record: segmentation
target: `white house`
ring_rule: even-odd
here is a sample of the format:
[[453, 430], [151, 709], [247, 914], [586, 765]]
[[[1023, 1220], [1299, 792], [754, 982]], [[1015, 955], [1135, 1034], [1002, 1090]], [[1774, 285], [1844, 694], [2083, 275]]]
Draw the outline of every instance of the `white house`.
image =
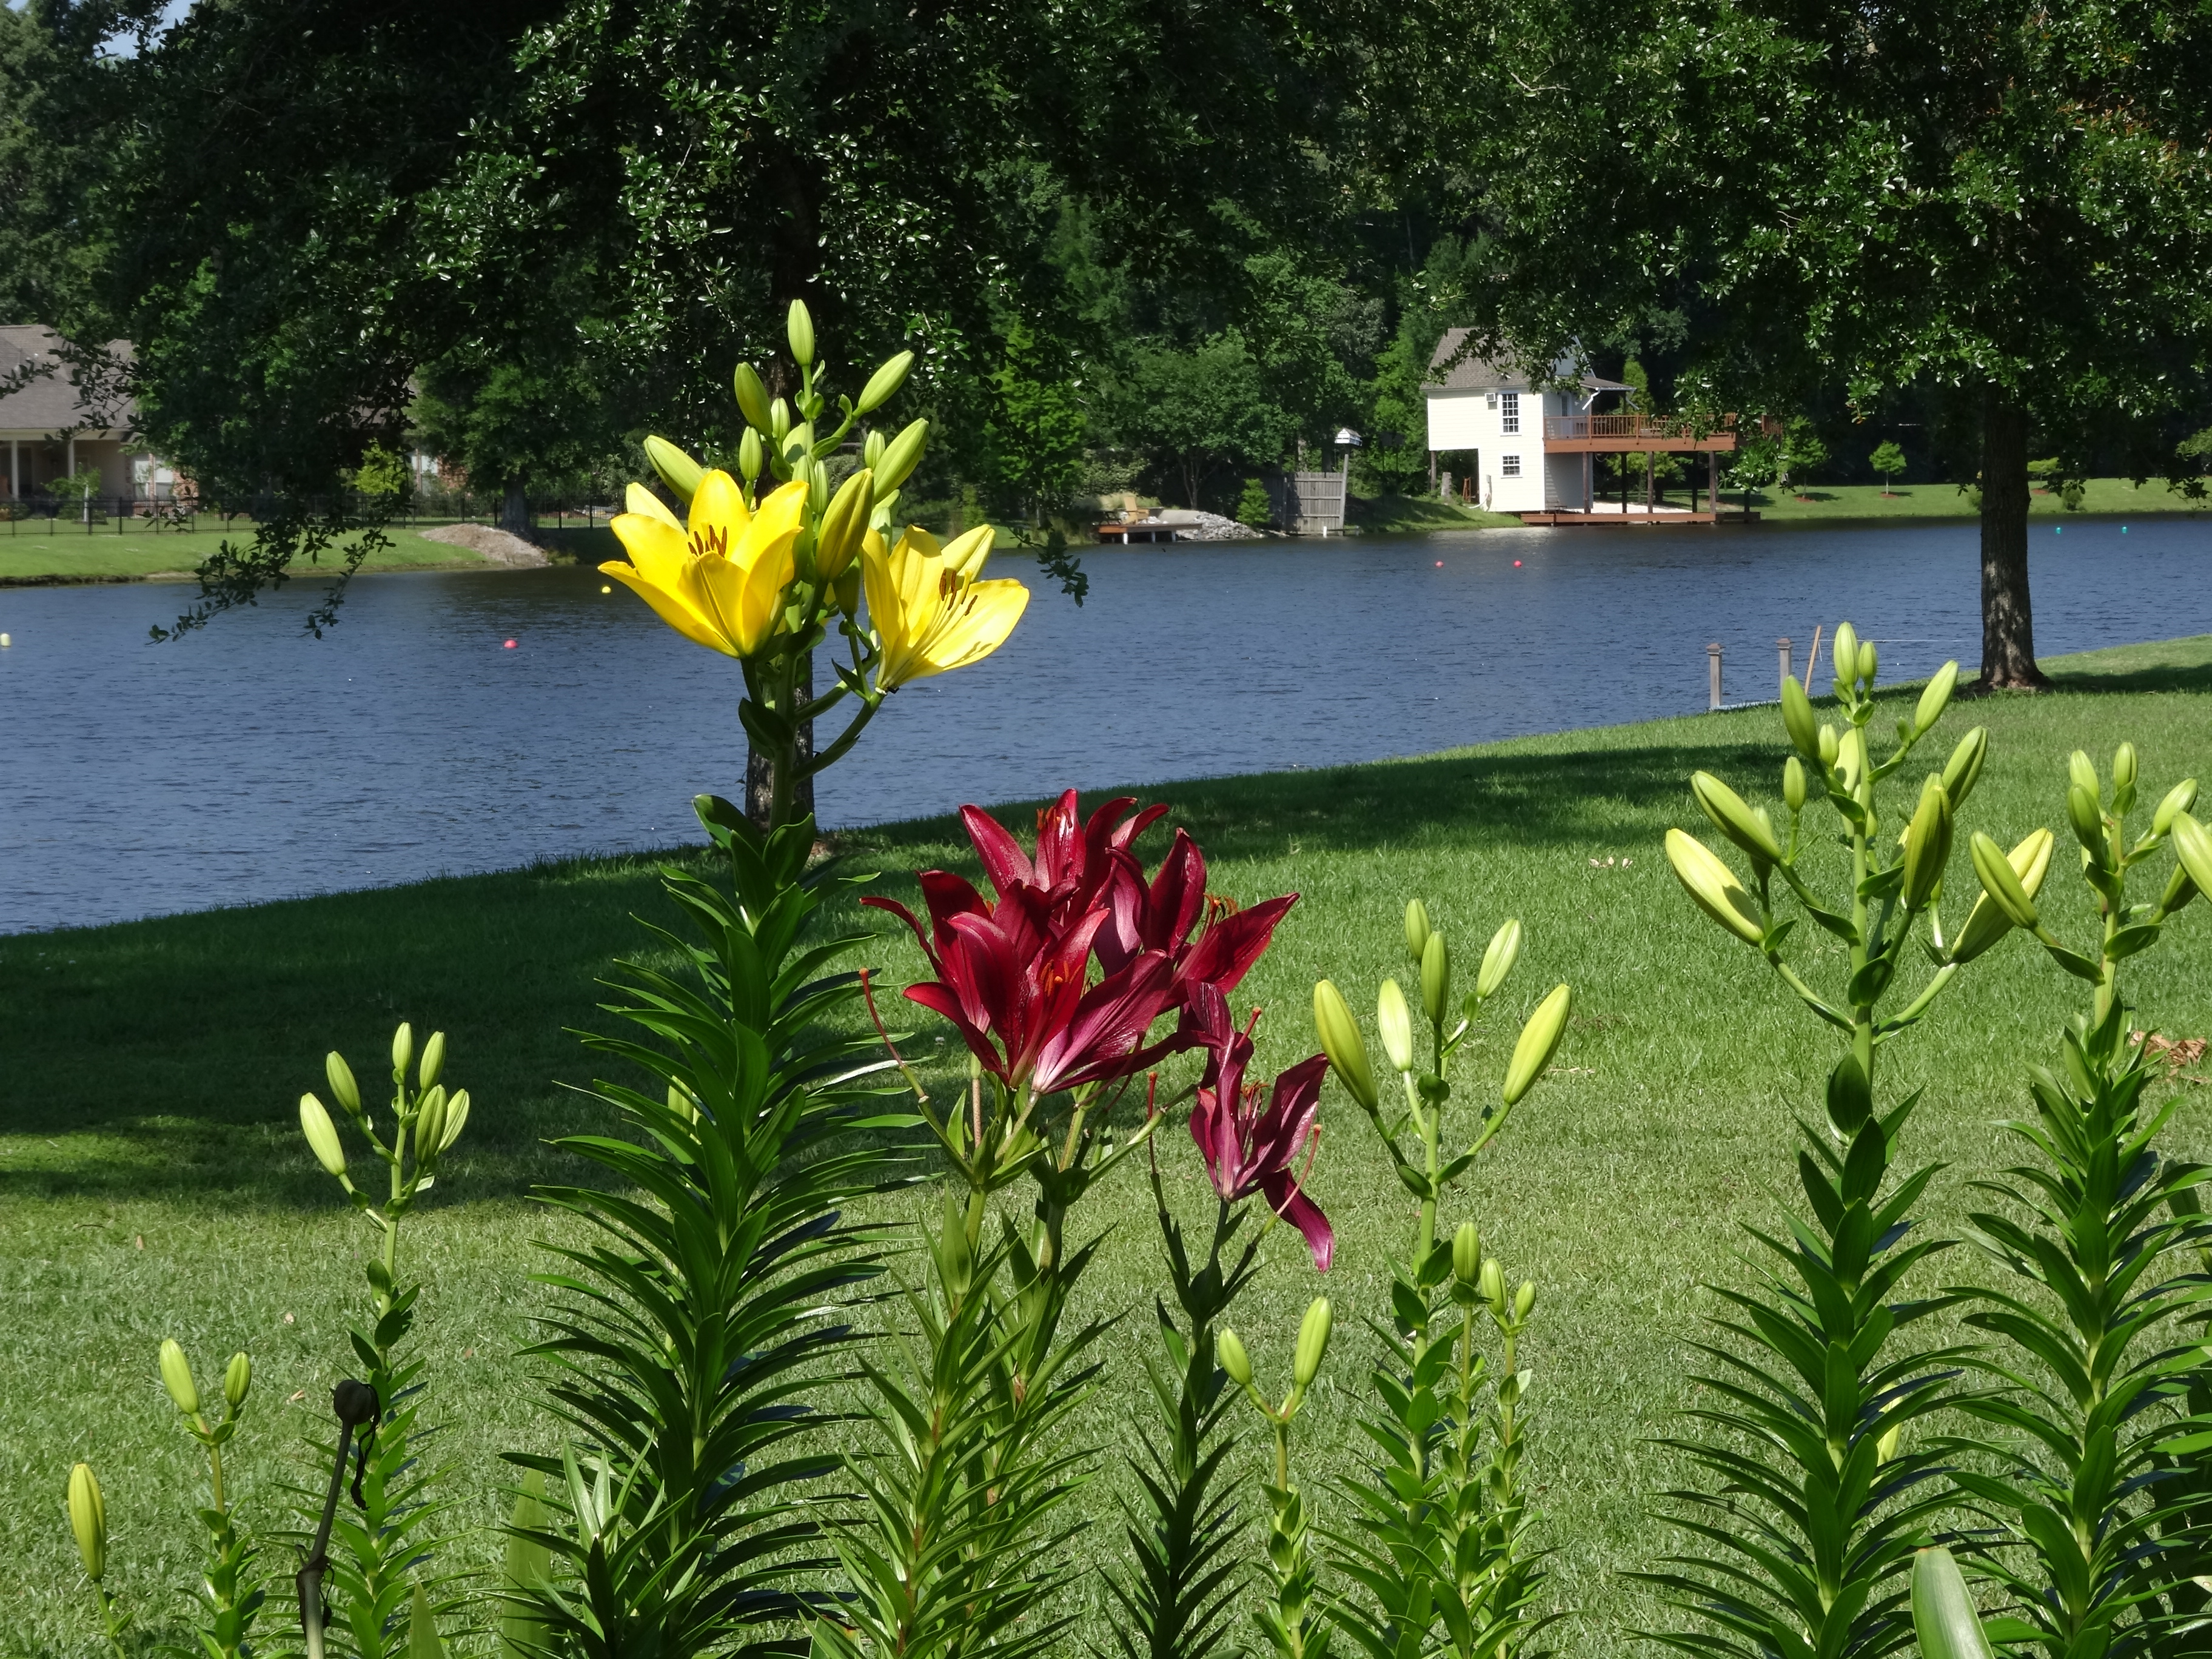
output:
[[[1547, 447], [1547, 418], [1555, 434], [1572, 425], [1570, 417], [1587, 416], [1600, 393], [1631, 392], [1627, 386], [1591, 375], [1574, 376], [1572, 362], [1563, 361], [1554, 371], [1555, 380], [1580, 380], [1578, 391], [1537, 391], [1530, 375], [1469, 356], [1426, 386], [1427, 447], [1432, 454], [1457, 452], [1470, 455], [1462, 474], [1474, 479], [1480, 504], [1498, 512], [1588, 512], [1594, 499], [1591, 454]], [[1468, 331], [1455, 328], [1445, 334], [1431, 360], [1431, 369], [1459, 357]]]

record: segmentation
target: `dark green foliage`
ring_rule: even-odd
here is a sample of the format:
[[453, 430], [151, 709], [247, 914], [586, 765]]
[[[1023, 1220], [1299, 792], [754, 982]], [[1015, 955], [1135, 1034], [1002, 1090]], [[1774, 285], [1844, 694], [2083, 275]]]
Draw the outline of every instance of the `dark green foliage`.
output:
[[839, 884], [831, 866], [806, 867], [817, 831], [809, 817], [763, 838], [727, 801], [702, 797], [697, 808], [732, 873], [729, 888], [677, 869], [663, 880], [698, 938], [653, 930], [680, 969], [628, 965], [611, 1011], [639, 1029], [637, 1036], [587, 1036], [592, 1049], [642, 1070], [655, 1086], [599, 1085], [633, 1136], [573, 1135], [559, 1146], [607, 1171], [608, 1187], [549, 1186], [541, 1195], [591, 1225], [599, 1242], [556, 1251], [568, 1266], [540, 1276], [561, 1297], [534, 1352], [554, 1361], [553, 1409], [591, 1449], [583, 1460], [532, 1460], [550, 1476], [568, 1522], [537, 1535], [577, 1576], [540, 1597], [545, 1623], [593, 1652], [695, 1654], [738, 1647], [788, 1649], [805, 1603], [793, 1580], [828, 1563], [815, 1520], [795, 1506], [797, 1493], [836, 1469], [835, 1457], [792, 1443], [812, 1427], [815, 1399], [849, 1336], [823, 1309], [874, 1273], [865, 1236], [840, 1220], [839, 1206], [884, 1183], [882, 1154], [854, 1146], [851, 1135], [891, 1121], [869, 1115], [872, 1040], [835, 1030], [824, 1018], [858, 998], [859, 977], [833, 965], [866, 935], [809, 940], [806, 926]]

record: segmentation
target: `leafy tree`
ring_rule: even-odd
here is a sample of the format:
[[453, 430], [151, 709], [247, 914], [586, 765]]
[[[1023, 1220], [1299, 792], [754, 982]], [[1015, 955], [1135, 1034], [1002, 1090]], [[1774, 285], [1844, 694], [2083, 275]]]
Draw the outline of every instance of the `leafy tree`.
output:
[[1064, 345], [1044, 341], [1018, 322], [1010, 328], [999, 368], [988, 377], [991, 396], [983, 425], [984, 464], [1000, 494], [1018, 502], [1028, 516], [1040, 523], [1046, 511], [1072, 494], [1083, 470], [1089, 426], [1084, 386]]
[[1278, 460], [1298, 429], [1297, 417], [1270, 398], [1261, 368], [1239, 332], [1230, 329], [1188, 351], [1157, 347], [1139, 352], [1121, 392], [1126, 401], [1121, 428], [1127, 440], [1153, 454], [1157, 463], [1179, 482], [1186, 507], [1196, 508], [1207, 482], [1222, 468], [1268, 465]]
[[1778, 452], [1780, 468], [1779, 482], [1783, 487], [1800, 491], [1808, 480], [1807, 476], [1827, 465], [1831, 453], [1809, 419], [1801, 416], [1791, 420], [1785, 428]]
[[1258, 477], [1247, 478], [1236, 506], [1235, 517], [1238, 523], [1256, 529], [1266, 529], [1274, 521], [1273, 506], [1265, 486]]
[[1892, 494], [1896, 480], [1906, 469], [1907, 464], [1903, 450], [1893, 440], [1885, 440], [1871, 453], [1869, 465], [1884, 480], [1884, 495]]

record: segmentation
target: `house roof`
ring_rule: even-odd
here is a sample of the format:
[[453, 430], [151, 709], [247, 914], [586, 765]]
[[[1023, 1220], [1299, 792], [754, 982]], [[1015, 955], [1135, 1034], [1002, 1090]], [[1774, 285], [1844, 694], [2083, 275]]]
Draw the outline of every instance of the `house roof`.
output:
[[[56, 353], [62, 341], [51, 329], [33, 325], [0, 326], [0, 431], [49, 433], [127, 428], [135, 422], [136, 403], [125, 397], [103, 409], [89, 405], [70, 367]], [[127, 342], [110, 342], [109, 351], [127, 356], [130, 349]]]
[[[1503, 389], [1530, 390], [1533, 378], [1523, 371], [1499, 366], [1486, 358], [1470, 355], [1457, 362], [1440, 382], [1431, 381], [1428, 391], [1489, 391]], [[1433, 369], [1460, 355], [1470, 331], [1462, 327], [1448, 330], [1433, 353], [1430, 367]], [[1582, 387], [1587, 392], [1629, 391], [1633, 389], [1626, 385], [1590, 374], [1579, 376]], [[1554, 376], [1560, 379], [1573, 379], [1571, 360], [1562, 358], [1555, 367]]]

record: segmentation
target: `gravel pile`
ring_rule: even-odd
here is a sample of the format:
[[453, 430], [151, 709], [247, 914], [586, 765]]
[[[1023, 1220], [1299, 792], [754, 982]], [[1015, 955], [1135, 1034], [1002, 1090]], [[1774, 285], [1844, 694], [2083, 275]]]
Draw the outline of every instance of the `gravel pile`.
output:
[[1179, 539], [1194, 541], [1233, 541], [1261, 538], [1263, 532], [1219, 514], [1200, 512], [1194, 514], [1197, 523], [1180, 522], [1175, 526]]

